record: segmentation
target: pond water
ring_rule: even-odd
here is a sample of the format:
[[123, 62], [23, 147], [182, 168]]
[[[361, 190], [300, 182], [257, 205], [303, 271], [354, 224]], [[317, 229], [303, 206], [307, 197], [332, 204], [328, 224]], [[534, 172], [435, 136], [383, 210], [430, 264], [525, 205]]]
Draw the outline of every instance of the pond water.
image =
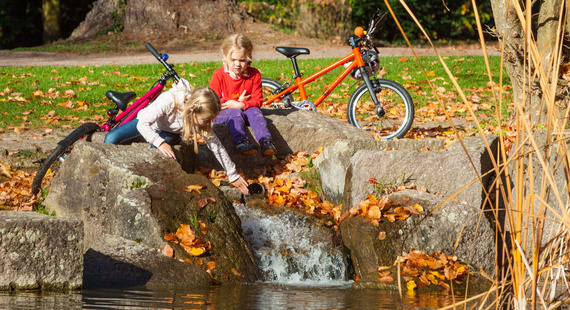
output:
[[285, 213], [270, 215], [259, 210], [236, 204], [235, 208], [242, 221], [243, 231], [253, 251], [264, 281], [251, 284], [217, 286], [202, 290], [188, 288], [174, 289], [148, 289], [142, 288], [85, 290], [81, 292], [58, 293], [54, 292], [0, 292], [0, 309], [260, 309], [435, 309], [452, 304], [454, 299], [459, 301], [461, 296], [453, 296], [445, 292], [421, 293], [404, 291], [401, 297], [399, 291], [386, 291], [371, 289], [353, 289], [350, 279], [349, 265], [341, 250], [330, 246], [330, 236], [314, 225], [303, 216], [291, 213]]
[[397, 291], [391, 292], [369, 289], [352, 289], [350, 285], [325, 287], [312, 285], [294, 286], [269, 283], [256, 283], [244, 285], [212, 287], [208, 290], [194, 290], [190, 289], [170, 290], [148, 290], [141, 288], [93, 290], [72, 293], [10, 292], [0, 292], [0, 309], [225, 309], [386, 309], [435, 309], [451, 304], [453, 300], [452, 296], [443, 292], [403, 294], [402, 299]]

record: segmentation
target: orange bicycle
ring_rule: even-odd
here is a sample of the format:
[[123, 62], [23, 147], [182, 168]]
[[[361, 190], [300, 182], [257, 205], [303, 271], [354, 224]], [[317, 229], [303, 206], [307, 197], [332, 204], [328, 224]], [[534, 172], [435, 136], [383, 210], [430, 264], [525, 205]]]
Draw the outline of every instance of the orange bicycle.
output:
[[[262, 78], [262, 86], [264, 90], [264, 106], [276, 108], [294, 108], [315, 111], [317, 106], [349, 75], [355, 79], [364, 83], [357, 87], [349, 99], [347, 109], [347, 118], [350, 124], [373, 132], [378, 137], [382, 139], [402, 138], [411, 127], [414, 119], [414, 106], [412, 98], [404, 87], [395, 81], [376, 77], [379, 68], [378, 51], [372, 41], [373, 35], [385, 22], [388, 14], [376, 11], [370, 21], [367, 32], [360, 27], [355, 28], [355, 35], [348, 40], [353, 52], [307, 77], [303, 78], [297, 63], [297, 56], [310, 53], [309, 49], [297, 47], [276, 47], [276, 50], [290, 59], [294, 70], [294, 83], [281, 83], [274, 79]], [[304, 86], [341, 65], [346, 67], [340, 74], [314, 102], [309, 100]], [[299, 100], [294, 100], [293, 93], [297, 91]]]

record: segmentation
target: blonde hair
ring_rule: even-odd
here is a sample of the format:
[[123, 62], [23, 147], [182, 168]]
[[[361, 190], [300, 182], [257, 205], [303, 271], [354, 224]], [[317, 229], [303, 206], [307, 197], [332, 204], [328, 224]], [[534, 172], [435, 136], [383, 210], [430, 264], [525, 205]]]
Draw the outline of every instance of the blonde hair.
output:
[[[183, 140], [188, 144], [189, 140], [193, 138], [194, 144], [194, 152], [198, 154], [198, 149], [197, 142], [198, 134], [204, 138], [209, 138], [212, 134], [212, 126], [211, 121], [220, 113], [221, 105], [219, 97], [210, 87], [202, 86], [193, 90], [189, 98], [185, 101], [184, 110], [182, 117], [184, 123], [183, 136]], [[200, 117], [207, 120], [205, 124], [201, 126], [196, 125], [196, 117]]]
[[221, 49], [222, 55], [225, 64], [225, 59], [234, 51], [242, 51], [246, 56], [250, 64], [252, 61], [253, 49], [253, 45], [249, 38], [242, 34], [233, 34], [228, 37], [222, 42]]

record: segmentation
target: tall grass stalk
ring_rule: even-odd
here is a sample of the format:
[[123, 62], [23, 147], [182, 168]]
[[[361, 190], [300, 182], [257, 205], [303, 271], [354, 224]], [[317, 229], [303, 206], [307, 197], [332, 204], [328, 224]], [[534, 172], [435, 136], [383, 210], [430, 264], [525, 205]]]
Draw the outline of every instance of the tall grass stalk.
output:
[[[562, 35], [567, 16], [563, 5], [558, 16], [559, 26], [554, 49], [547, 65], [542, 60], [544, 51], [538, 51], [536, 40], [532, 33], [532, 10], [524, 10], [519, 1], [509, 1], [509, 10], [514, 10], [524, 30], [525, 44], [523, 49], [525, 72], [523, 85], [528, 85], [520, 98], [514, 98], [514, 142], [509, 146], [502, 130], [498, 130], [500, 148], [498, 153], [492, 154], [488, 142], [469, 102], [451, 71], [404, 0], [399, 3], [405, 8], [434, 49], [441, 63], [473, 119], [492, 159], [496, 177], [491, 191], [486, 192], [486, 200], [491, 207], [480, 213], [489, 212], [496, 220], [497, 266], [492, 285], [488, 292], [468, 297], [446, 308], [467, 307], [468, 302], [473, 308], [486, 309], [553, 309], [570, 301], [568, 277], [568, 248], [570, 217], [568, 213], [570, 185], [570, 158], [567, 140], [570, 132], [566, 131], [569, 109], [561, 110], [555, 103], [557, 82], [557, 78], [562, 57]], [[502, 106], [504, 97], [502, 81], [504, 64], [505, 44], [504, 38], [499, 38], [501, 45], [501, 69], [498, 78], [493, 75], [488, 59], [482, 24], [478, 15], [476, 1], [472, 0], [480, 40], [485, 56], [490, 85], [497, 85], [493, 100], [498, 107]], [[543, 93], [541, 99], [544, 118], [540, 125], [529, 108], [533, 81], [537, 81]], [[499, 129], [509, 121], [502, 113], [502, 109], [496, 108], [496, 117]], [[449, 115], [447, 118], [464, 148], [463, 142]], [[537, 128], [544, 128], [546, 139], [538, 139]], [[393, 17], [397, 21], [389, 2], [384, 0]], [[466, 180], [466, 184], [482, 181], [480, 175], [477, 180]], [[531, 7], [530, 0], [524, 6]], [[443, 101], [438, 97], [438, 102], [443, 105]], [[433, 93], [437, 93], [430, 83]], [[426, 71], [422, 70], [428, 81]]]

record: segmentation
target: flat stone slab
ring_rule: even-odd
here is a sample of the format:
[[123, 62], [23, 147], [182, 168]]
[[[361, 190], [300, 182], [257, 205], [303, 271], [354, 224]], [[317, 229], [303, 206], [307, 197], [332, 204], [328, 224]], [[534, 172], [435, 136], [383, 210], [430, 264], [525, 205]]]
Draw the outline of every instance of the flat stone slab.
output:
[[0, 290], [29, 289], [55, 290], [78, 289], [82, 288], [83, 264], [83, 222], [78, 219], [52, 217], [33, 212], [1, 211], [0, 219]]

